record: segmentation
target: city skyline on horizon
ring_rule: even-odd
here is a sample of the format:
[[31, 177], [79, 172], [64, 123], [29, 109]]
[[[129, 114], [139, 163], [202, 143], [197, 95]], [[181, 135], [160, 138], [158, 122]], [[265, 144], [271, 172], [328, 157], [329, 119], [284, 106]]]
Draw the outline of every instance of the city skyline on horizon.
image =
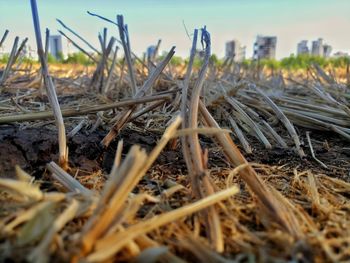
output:
[[[272, 0], [259, 1], [255, 0], [246, 1], [238, 0], [232, 1], [224, 0], [218, 1], [214, 4], [207, 0], [201, 1], [202, 5], [198, 6], [199, 1], [193, 0], [180, 0], [178, 4], [168, 1], [148, 0], [141, 0], [131, 1], [127, 3], [109, 0], [99, 1], [93, 0], [86, 3], [81, 0], [77, 0], [72, 3], [64, 0], [59, 4], [53, 2], [39, 0], [38, 3], [42, 34], [47, 26], [51, 30], [52, 35], [57, 34], [57, 29], [63, 28], [55, 21], [56, 17], [60, 19], [87, 39], [98, 48], [97, 34], [106, 26], [109, 30], [109, 35], [119, 36], [118, 31], [115, 27], [97, 18], [87, 15], [86, 11], [94, 12], [111, 19], [118, 13], [123, 14], [129, 28], [132, 50], [139, 55], [146, 51], [148, 46], [156, 44], [158, 39], [162, 39], [161, 51], [168, 51], [172, 45], [176, 46], [176, 56], [188, 57], [191, 44], [191, 40], [187, 36], [183, 21], [190, 34], [194, 28], [205, 24], [212, 37], [212, 52], [219, 57], [224, 57], [225, 43], [233, 39], [238, 39], [247, 49], [247, 59], [253, 56], [253, 45], [257, 35], [277, 36], [277, 43], [276, 58], [280, 59], [296, 52], [297, 45], [302, 39], [310, 42], [319, 38], [323, 38], [325, 42], [333, 47], [333, 53], [339, 51], [350, 52], [350, 37], [345, 32], [350, 26], [350, 19], [347, 15], [346, 10], [350, 10], [350, 3], [343, 0], [336, 0], [330, 4], [326, 0], [317, 1], [313, 0], [304, 3], [300, 0], [287, 0], [282, 3]], [[0, 17], [0, 36], [7, 28], [11, 31], [5, 45], [7, 51], [11, 48], [14, 37], [18, 35], [22, 39], [29, 36], [29, 45], [35, 49], [34, 33], [31, 16], [29, 1], [20, 1], [0, 0], [0, 9], [4, 11], [4, 15]], [[182, 2], [187, 8], [178, 13]], [[67, 3], [71, 4], [69, 9], [64, 8]], [[199, 14], [193, 18], [192, 13]], [[293, 11], [299, 11], [292, 16]], [[20, 20], [13, 14], [20, 16]]]

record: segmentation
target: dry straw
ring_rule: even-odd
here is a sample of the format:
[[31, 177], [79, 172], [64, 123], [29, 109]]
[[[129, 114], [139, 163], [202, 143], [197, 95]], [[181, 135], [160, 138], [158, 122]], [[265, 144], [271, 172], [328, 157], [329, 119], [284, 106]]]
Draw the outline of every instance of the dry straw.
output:
[[[0, 178], [0, 198], [3, 205], [0, 210], [0, 260], [4, 261], [18, 257], [22, 260], [37, 262], [63, 261], [82, 262], [141, 261], [148, 257], [155, 262], [189, 262], [194, 261], [217, 262], [291, 262], [349, 262], [350, 221], [347, 173], [348, 158], [341, 159], [348, 150], [341, 138], [350, 139], [350, 128], [348, 75], [331, 73], [315, 65], [310, 67], [307, 72], [271, 72], [253, 65], [248, 69], [228, 58], [223, 65], [215, 65], [210, 58], [210, 36], [205, 27], [201, 31], [203, 50], [198, 52], [199, 31], [195, 30], [188, 64], [175, 66], [170, 62], [175, 52], [173, 47], [163, 59], [155, 55], [139, 59], [132, 51], [128, 29], [121, 15], [115, 21], [90, 13], [116, 26], [120, 39], [109, 37], [105, 28], [99, 36], [100, 48], [93, 47], [85, 38], [58, 19], [63, 29], [60, 33], [73, 41], [73, 45], [86, 54], [95, 65], [74, 67], [50, 65], [50, 77], [47, 63], [49, 31], [46, 32], [45, 51], [41, 39], [36, 2], [31, 0], [41, 67], [21, 63], [26, 39], [21, 43], [16, 39], [8, 62], [2, 74], [2, 88], [8, 92], [18, 91], [0, 101], [0, 124], [21, 122], [20, 127], [12, 137], [4, 134], [4, 142], [11, 140], [12, 146], [26, 157], [32, 172], [47, 170], [43, 178], [34, 178], [17, 166], [15, 178]], [[53, 118], [59, 131], [59, 165], [52, 161], [40, 167], [40, 160], [31, 163], [32, 149], [27, 155], [27, 149], [16, 140], [26, 128], [37, 129], [50, 124]], [[101, 166], [99, 171], [89, 172], [84, 170], [85, 149], [75, 142], [77, 151], [71, 158], [83, 166], [67, 169], [67, 153], [63, 117], [70, 131], [69, 136], [72, 141], [88, 138], [83, 144], [94, 149], [97, 142], [89, 143], [95, 136], [108, 132], [102, 143], [107, 149], [98, 148], [100, 156], [95, 160], [86, 161]], [[116, 146], [116, 152], [113, 167], [109, 173], [103, 170], [101, 164]], [[38, 99], [42, 76], [50, 103]], [[269, 157], [271, 152], [276, 160], [268, 159], [273, 165], [254, 163]], [[117, 44], [124, 52], [124, 59], [117, 59]], [[57, 102], [56, 87], [62, 97], [62, 110]], [[335, 139], [322, 135], [324, 131], [340, 137]], [[138, 140], [143, 146], [130, 144], [129, 138]], [[248, 162], [239, 149], [248, 154], [253, 163]], [[336, 166], [328, 157], [337, 155]], [[0, 47], [7, 37], [7, 30], [0, 42]], [[277, 156], [288, 152], [288, 159]], [[112, 143], [116, 138], [121, 139], [118, 144]], [[85, 50], [95, 50], [93, 55]], [[76, 156], [83, 149], [82, 156]]]

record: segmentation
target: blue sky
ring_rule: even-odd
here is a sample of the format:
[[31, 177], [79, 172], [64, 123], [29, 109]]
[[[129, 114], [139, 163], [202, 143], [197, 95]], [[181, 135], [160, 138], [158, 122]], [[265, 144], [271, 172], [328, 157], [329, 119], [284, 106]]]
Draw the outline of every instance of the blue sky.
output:
[[[254, 40], [257, 34], [274, 35], [278, 36], [277, 47], [277, 58], [281, 58], [295, 52], [297, 42], [303, 39], [311, 40], [321, 37], [329, 44], [333, 46], [333, 51], [343, 51], [350, 52], [350, 1], [346, 0], [223, 0], [210, 1], [206, 0], [127, 0], [62, 0], [58, 1], [50, 0], [37, 0], [42, 30], [47, 26], [54, 35], [61, 27], [54, 19], [59, 18], [98, 47], [97, 35], [105, 25], [109, 28], [109, 33], [118, 36], [117, 29], [98, 19], [85, 14], [89, 10], [114, 20], [117, 14], [123, 14], [129, 29], [132, 49], [140, 55], [149, 45], [157, 43], [158, 38], [162, 39], [161, 50], [169, 50], [174, 44], [178, 55], [187, 56], [191, 43], [187, 36], [183, 26], [183, 20], [191, 33], [193, 29], [206, 25], [212, 37], [213, 52], [220, 56], [224, 56], [224, 46], [226, 41], [235, 38], [247, 47], [247, 56], [251, 57]], [[35, 47], [30, 5], [28, 0], [0, 0], [0, 36], [6, 28], [10, 30], [10, 35], [6, 42], [6, 49], [11, 47], [14, 36], [29, 37], [31, 46]]]

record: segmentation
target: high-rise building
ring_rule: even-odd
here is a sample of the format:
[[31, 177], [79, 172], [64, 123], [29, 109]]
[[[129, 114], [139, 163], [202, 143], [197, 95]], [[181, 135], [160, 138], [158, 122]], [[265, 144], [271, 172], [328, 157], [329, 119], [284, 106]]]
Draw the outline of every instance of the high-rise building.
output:
[[148, 47], [146, 51], [146, 53], [148, 60], [155, 58], [157, 56], [156, 52], [157, 54], [157, 47], [153, 45], [152, 45]]
[[326, 57], [330, 57], [332, 51], [332, 47], [329, 45], [324, 43], [324, 42], [322, 38], [317, 39], [319, 40], [312, 41], [312, 49], [311, 54], [314, 56], [318, 56], [328, 58]]
[[312, 41], [312, 49], [311, 54], [314, 56], [323, 56], [323, 39], [321, 38], [317, 39], [319, 40]]
[[332, 47], [329, 45], [325, 44], [324, 46], [323, 44], [323, 56], [327, 58], [330, 57], [332, 51]]
[[254, 51], [253, 58], [256, 59], [274, 59], [276, 54], [276, 51], [277, 37], [273, 36], [264, 36], [258, 35], [255, 43], [254, 44]]
[[297, 55], [309, 54], [310, 52], [308, 46], [308, 42], [307, 40], [303, 40], [297, 44]]
[[245, 46], [241, 46], [240, 42], [237, 40], [231, 40], [233, 41], [226, 42], [225, 51], [225, 57], [228, 58], [233, 58], [234, 61], [238, 62], [242, 62], [245, 58], [246, 48]]
[[[317, 39], [319, 40], [312, 41], [311, 53], [313, 56], [330, 57], [330, 55], [332, 51], [332, 47], [329, 45], [324, 43], [322, 38]], [[308, 42], [307, 40], [303, 40], [297, 44], [297, 55], [306, 54], [310, 54], [308, 46]]]
[[49, 53], [55, 57], [58, 60], [63, 53], [62, 44], [62, 39], [61, 35], [51, 35], [49, 39]]

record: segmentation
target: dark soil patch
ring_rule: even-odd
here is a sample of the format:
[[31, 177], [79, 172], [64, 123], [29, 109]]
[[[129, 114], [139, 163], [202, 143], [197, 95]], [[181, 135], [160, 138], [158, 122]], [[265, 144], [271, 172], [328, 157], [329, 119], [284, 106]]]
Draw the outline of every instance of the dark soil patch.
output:
[[[13, 177], [15, 173], [14, 168], [16, 164], [36, 177], [40, 177], [45, 169], [46, 164], [53, 160], [57, 160], [58, 147], [57, 140], [57, 131], [49, 127], [31, 128], [21, 129], [17, 126], [0, 126], [0, 156], [0, 169], [2, 172], [2, 176]], [[98, 142], [100, 136], [93, 134], [89, 136], [79, 134], [69, 141], [69, 155], [70, 165], [89, 171], [93, 171], [95, 169], [99, 169], [98, 163], [94, 161], [94, 157], [97, 156], [98, 148], [95, 142]]]
[[[300, 158], [296, 153], [293, 148], [289, 149], [284, 149], [276, 147], [270, 150], [265, 149], [261, 143], [254, 138], [250, 138], [251, 145], [254, 145], [253, 153], [249, 155], [245, 155], [248, 161], [271, 165], [280, 166], [285, 165], [291, 169], [297, 168], [299, 171], [310, 170], [315, 173], [321, 173], [350, 182], [350, 149], [346, 140], [338, 135], [331, 132], [315, 131], [311, 131], [310, 136], [315, 155], [319, 160], [325, 164], [329, 169], [325, 168], [313, 159], [306, 136], [306, 130], [299, 128], [300, 139], [302, 143], [302, 147], [306, 155], [304, 158]], [[293, 147], [292, 142], [289, 146]]]
[[[9, 126], [0, 126], [0, 169], [2, 177], [13, 177], [15, 174], [15, 165], [17, 165], [39, 178], [43, 173], [45, 169], [45, 165], [51, 161], [58, 159], [58, 153], [57, 132], [52, 124], [50, 127], [30, 128], [20, 129], [18, 125]], [[138, 144], [148, 152], [154, 148], [158, 140], [157, 136], [150, 133], [140, 133], [126, 128], [107, 149], [103, 148], [100, 144], [101, 141], [107, 133], [105, 129], [100, 129], [91, 134], [84, 132], [78, 133], [72, 138], [68, 139], [69, 155], [70, 167], [78, 168], [87, 172], [94, 172], [102, 169], [108, 173], [111, 169], [114, 161], [118, 141], [122, 139], [124, 143], [123, 154], [127, 153], [132, 145]], [[159, 158], [161, 163], [172, 162], [178, 157], [178, 152], [174, 152], [167, 155], [162, 154]]]
[[[291, 169], [305, 170], [309, 169], [314, 172], [326, 174], [350, 182], [349, 172], [350, 168], [350, 150], [345, 141], [331, 133], [312, 131], [311, 137], [316, 157], [329, 167], [325, 169], [313, 159], [305, 135], [305, 131], [300, 131], [301, 138], [304, 143], [303, 149], [307, 155], [303, 160], [292, 150], [283, 149], [276, 147], [271, 150], [266, 149], [254, 138], [248, 138], [253, 147], [253, 154], [245, 155], [248, 161], [277, 166], [287, 165]], [[57, 160], [58, 147], [57, 142], [57, 132], [53, 124], [38, 128], [23, 128], [17, 125], [0, 126], [0, 169], [2, 177], [13, 177], [15, 173], [14, 166], [18, 165], [39, 179], [44, 173], [46, 164], [53, 160]], [[127, 153], [132, 145], [138, 144], [148, 152], [154, 148], [160, 135], [146, 131], [140, 132], [126, 127], [111, 145], [106, 150], [99, 144], [107, 132], [107, 130], [101, 128], [90, 134], [84, 131], [77, 134], [68, 141], [70, 166], [88, 172], [94, 172], [102, 169], [108, 174], [113, 164], [118, 141], [124, 139], [123, 156]], [[174, 149], [166, 148], [157, 159], [156, 164], [166, 167], [168, 173], [187, 173], [181, 150], [179, 145]], [[228, 165], [220, 150], [213, 144], [209, 138], [201, 137], [202, 147], [209, 149], [209, 168], [218, 167], [224, 167]]]

